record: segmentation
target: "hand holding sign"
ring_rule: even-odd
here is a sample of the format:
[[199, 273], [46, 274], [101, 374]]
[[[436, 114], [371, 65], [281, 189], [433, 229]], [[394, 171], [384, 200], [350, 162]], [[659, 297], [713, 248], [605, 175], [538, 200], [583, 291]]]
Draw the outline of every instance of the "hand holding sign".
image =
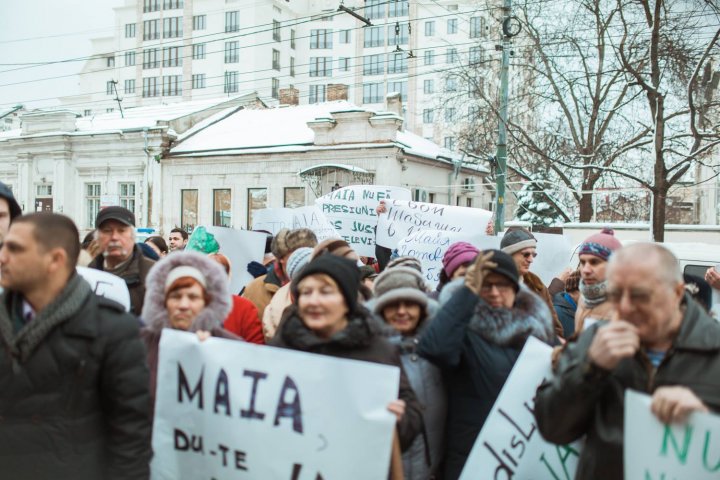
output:
[[654, 393], [652, 399], [651, 410], [658, 418], [662, 423], [680, 423], [685, 422], [689, 414], [695, 411], [705, 413], [709, 412], [708, 408], [689, 388], [680, 386], [664, 386], [657, 389]]

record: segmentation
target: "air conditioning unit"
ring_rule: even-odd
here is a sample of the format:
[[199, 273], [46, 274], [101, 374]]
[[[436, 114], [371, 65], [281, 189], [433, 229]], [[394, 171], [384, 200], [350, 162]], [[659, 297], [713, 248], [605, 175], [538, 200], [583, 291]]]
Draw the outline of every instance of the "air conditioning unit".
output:
[[475, 178], [471, 177], [463, 178], [462, 189], [465, 192], [474, 192], [476, 189]]
[[413, 189], [413, 200], [419, 202], [428, 202], [429, 195], [427, 190], [416, 188], [417, 189]]

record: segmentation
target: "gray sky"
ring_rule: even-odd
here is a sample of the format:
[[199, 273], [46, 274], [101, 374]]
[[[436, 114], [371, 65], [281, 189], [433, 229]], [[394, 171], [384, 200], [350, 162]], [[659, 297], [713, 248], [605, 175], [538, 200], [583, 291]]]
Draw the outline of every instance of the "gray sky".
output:
[[[78, 93], [78, 78], [75, 74], [83, 67], [84, 62], [80, 61], [29, 68], [25, 65], [6, 65], [8, 64], [52, 61], [86, 56], [91, 54], [90, 38], [113, 34], [114, 15], [112, 8], [123, 4], [123, 0], [0, 0], [0, 108], [21, 103], [31, 107], [54, 105], [59, 103], [52, 98]], [[15, 85], [8, 84], [65, 75], [69, 77]], [[24, 68], [11, 73], [7, 70]]]

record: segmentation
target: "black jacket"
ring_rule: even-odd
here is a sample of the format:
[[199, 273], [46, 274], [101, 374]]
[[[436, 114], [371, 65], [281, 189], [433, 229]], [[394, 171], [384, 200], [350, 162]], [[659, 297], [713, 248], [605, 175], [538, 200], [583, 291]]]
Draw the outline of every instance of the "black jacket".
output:
[[65, 479], [82, 480], [125, 479], [146, 479], [149, 475], [149, 460], [151, 455], [149, 378], [144, 348], [139, 338], [137, 321], [116, 303], [93, 294], [88, 284], [78, 275], [74, 275], [58, 298], [14, 335], [12, 317], [20, 314], [22, 298], [7, 290], [0, 298], [0, 474], [2, 478], [21, 480]]
[[400, 357], [396, 347], [392, 346], [382, 335], [379, 326], [364, 307], [359, 307], [344, 330], [338, 333], [328, 340], [321, 339], [305, 326], [298, 314], [296, 305], [290, 305], [285, 311], [277, 333], [268, 345], [342, 358], [372, 362], [395, 366], [401, 368], [399, 394], [398, 398], [406, 402], [405, 414], [398, 426], [398, 435], [403, 452], [409, 448], [416, 436], [422, 431], [423, 425], [421, 406], [417, 400], [403, 369]]

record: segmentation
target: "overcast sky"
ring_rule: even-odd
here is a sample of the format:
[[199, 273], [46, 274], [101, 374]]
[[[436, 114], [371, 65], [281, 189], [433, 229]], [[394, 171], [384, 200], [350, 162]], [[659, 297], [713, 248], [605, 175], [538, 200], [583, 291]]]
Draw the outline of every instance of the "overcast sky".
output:
[[[123, 5], [123, 0], [0, 0], [0, 108], [22, 103], [30, 107], [57, 105], [56, 97], [78, 93], [78, 78], [75, 74], [84, 66], [82, 61], [28, 68], [24, 65], [8, 65], [10, 64], [53, 61], [86, 56], [91, 54], [90, 38], [113, 34], [114, 17], [112, 7]], [[68, 77], [15, 85], [6, 85], [11, 83], [22, 82], [58, 76]], [[7, 70], [22, 68], [11, 73]]]

